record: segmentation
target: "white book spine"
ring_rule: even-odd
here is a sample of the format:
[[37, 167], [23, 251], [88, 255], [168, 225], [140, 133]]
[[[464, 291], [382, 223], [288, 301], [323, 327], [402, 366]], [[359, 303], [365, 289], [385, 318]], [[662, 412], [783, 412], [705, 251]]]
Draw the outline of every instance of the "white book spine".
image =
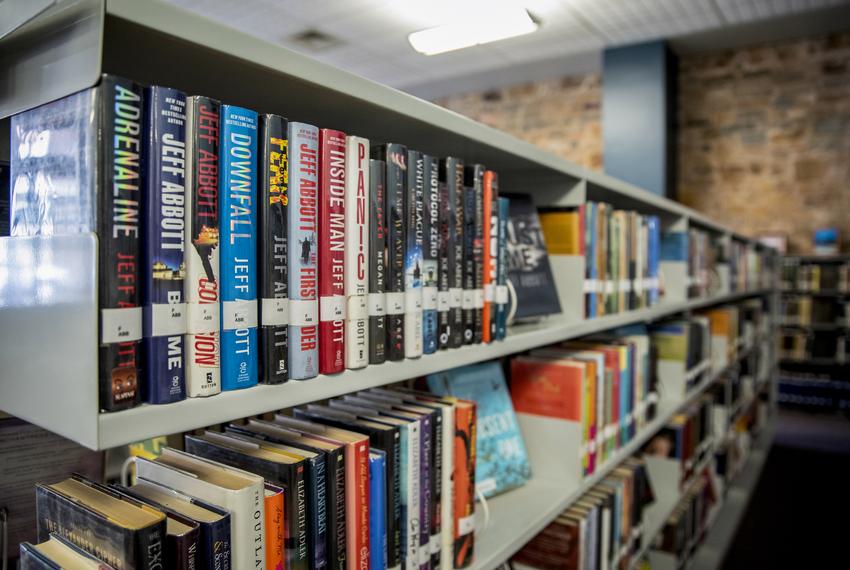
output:
[[441, 510], [441, 525], [442, 543], [440, 561], [441, 570], [453, 570], [452, 554], [454, 537], [453, 528], [454, 523], [453, 506], [453, 498], [454, 494], [453, 483], [454, 459], [454, 406], [444, 406], [443, 411], [443, 445], [442, 452], [443, 456]]
[[368, 287], [369, 279], [369, 212], [368, 197], [370, 185], [369, 175], [370, 171], [369, 164], [370, 148], [368, 139], [354, 136], [347, 136], [346, 143], [345, 215], [345, 293], [347, 300], [346, 325], [345, 362], [346, 368], [361, 368], [367, 366], [369, 359]]
[[406, 570], [419, 570], [419, 550], [420, 522], [419, 518], [420, 500], [420, 452], [421, 448], [420, 431], [420, 421], [414, 421], [409, 424], [408, 437], [408, 456], [409, 468], [407, 472], [408, 497], [407, 520], [407, 555], [405, 565]]

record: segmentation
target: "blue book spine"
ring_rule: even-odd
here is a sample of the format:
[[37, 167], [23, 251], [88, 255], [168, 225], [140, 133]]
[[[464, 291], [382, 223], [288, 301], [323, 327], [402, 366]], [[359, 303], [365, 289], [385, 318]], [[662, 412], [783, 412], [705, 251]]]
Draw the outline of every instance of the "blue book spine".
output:
[[145, 105], [146, 168], [148, 173], [142, 210], [143, 224], [147, 239], [143, 240], [142, 255], [143, 280], [142, 295], [143, 312], [144, 400], [155, 405], [185, 399], [184, 338], [187, 328], [184, 292], [185, 268], [184, 257], [186, 145], [186, 95], [180, 91], [164, 87], [154, 86], [146, 89]]
[[422, 246], [423, 264], [422, 274], [423, 282], [423, 353], [428, 354], [436, 352], [439, 344], [438, 300], [440, 241], [440, 198], [438, 161], [436, 157], [423, 155], [425, 171], [424, 184], [423, 248]]
[[663, 234], [661, 238], [660, 255], [661, 260], [668, 261], [673, 261], [686, 262], [688, 258], [688, 236], [687, 232], [669, 232]]
[[288, 126], [288, 134], [290, 154], [290, 196], [288, 232], [288, 252], [290, 307], [289, 340], [290, 378], [300, 380], [316, 377], [319, 369], [318, 258], [318, 239], [317, 232], [319, 195], [318, 185], [319, 152], [318, 147], [319, 133], [315, 126], [291, 121]]
[[660, 247], [660, 222], [658, 216], [647, 216], [648, 238], [648, 262], [649, 290], [649, 304], [654, 306], [659, 300], [659, 285], [658, 281], [659, 277]]
[[256, 112], [231, 105], [221, 105], [221, 111], [220, 178], [221, 220], [220, 253], [221, 291], [221, 368], [222, 390], [233, 390], [252, 386], [258, 383], [259, 370], [257, 323], [257, 205], [258, 117]]
[[326, 464], [325, 454], [319, 454], [309, 462], [310, 466], [308, 476], [310, 480], [308, 490], [309, 511], [311, 519], [308, 533], [312, 541], [311, 550], [311, 568], [321, 569], [328, 567], [328, 554], [327, 543], [328, 539], [327, 526], [327, 513]]
[[369, 506], [370, 520], [369, 526], [370, 570], [386, 570], [388, 562], [388, 549], [386, 519], [386, 459], [385, 452], [376, 450], [370, 450], [369, 464], [370, 472], [369, 482], [370, 486], [369, 492], [370, 502]]
[[507, 233], [509, 213], [509, 198], [498, 197], [499, 235], [497, 269], [497, 282], [495, 294], [497, 326], [497, 340], [504, 340], [506, 336], [509, 296], [507, 284]]

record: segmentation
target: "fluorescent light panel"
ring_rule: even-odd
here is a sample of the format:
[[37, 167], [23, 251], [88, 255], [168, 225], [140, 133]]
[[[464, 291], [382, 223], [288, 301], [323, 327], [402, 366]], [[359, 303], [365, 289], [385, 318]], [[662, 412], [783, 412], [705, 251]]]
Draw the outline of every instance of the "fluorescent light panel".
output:
[[487, 8], [473, 15], [467, 14], [459, 14], [456, 20], [442, 25], [412, 33], [408, 37], [409, 44], [417, 51], [426, 55], [433, 55], [528, 34], [537, 30], [538, 25], [524, 8], [501, 5]]

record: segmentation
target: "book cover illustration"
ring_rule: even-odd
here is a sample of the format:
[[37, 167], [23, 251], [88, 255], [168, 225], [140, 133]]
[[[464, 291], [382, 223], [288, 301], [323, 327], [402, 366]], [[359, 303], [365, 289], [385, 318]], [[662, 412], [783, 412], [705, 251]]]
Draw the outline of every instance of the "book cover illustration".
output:
[[346, 368], [363, 368], [369, 363], [369, 316], [368, 303], [369, 277], [369, 221], [368, 194], [370, 190], [370, 151], [368, 139], [352, 136], [346, 138], [345, 223], [345, 292], [346, 299], [345, 362]]
[[440, 234], [440, 201], [438, 173], [438, 158], [423, 154], [424, 168], [423, 222], [423, 242], [422, 253], [423, 257], [422, 272], [423, 281], [422, 285], [423, 297], [423, 353], [428, 354], [436, 352], [439, 346], [438, 298], [439, 276]]
[[319, 246], [319, 306], [320, 312], [319, 335], [319, 370], [323, 375], [341, 372], [345, 365], [345, 200], [346, 156], [346, 136], [344, 132], [328, 129], [321, 129], [319, 142], [320, 154], [320, 169]]
[[257, 209], [258, 117], [256, 112], [231, 105], [221, 105], [221, 157], [220, 161], [221, 245], [221, 370], [223, 390], [239, 389], [256, 385], [258, 381], [257, 286], [256, 255], [257, 249]]
[[302, 123], [290, 122], [288, 134], [290, 159], [289, 249], [288, 253], [290, 306], [289, 347], [290, 363], [290, 379], [307, 379], [318, 375], [319, 319], [318, 294], [318, 245], [317, 232], [319, 197], [318, 179], [319, 167], [319, 133], [316, 127]]
[[484, 279], [484, 251], [485, 247], [484, 238], [484, 228], [485, 224], [484, 213], [484, 182], [485, 166], [476, 164], [467, 169], [467, 174], [472, 173], [473, 177], [471, 186], [474, 192], [473, 204], [474, 214], [472, 249], [474, 273], [473, 278], [473, 288], [474, 292], [473, 303], [473, 343], [478, 344], [482, 342], [483, 336]]
[[220, 362], [220, 315], [219, 304], [220, 274], [219, 251], [219, 162], [220, 104], [217, 100], [200, 96], [187, 97], [187, 164], [186, 187], [187, 194], [186, 223], [186, 268], [185, 295], [187, 304], [186, 367], [186, 381], [187, 395], [191, 397], [208, 396], [219, 393], [221, 389]]
[[186, 95], [179, 90], [153, 85], [145, 90], [145, 140], [146, 155], [144, 159], [147, 175], [141, 218], [148, 238], [142, 241], [142, 281], [144, 342], [143, 347], [145, 378], [143, 385], [145, 401], [155, 404], [175, 402], [185, 398], [184, 336], [187, 330], [184, 282], [186, 273], [184, 256], [186, 147]]
[[369, 263], [368, 267], [369, 357], [369, 364], [380, 364], [386, 361], [387, 335], [385, 290], [386, 286], [386, 219], [385, 215], [386, 181], [386, 163], [381, 160], [369, 159]]
[[548, 258], [545, 242], [536, 209], [530, 195], [511, 195], [509, 203], [509, 217], [507, 227], [507, 277], [516, 293], [516, 310], [515, 319], [519, 320], [562, 312]]
[[445, 349], [449, 347], [450, 327], [450, 295], [449, 284], [453, 276], [452, 266], [454, 261], [453, 252], [453, 237], [450, 232], [450, 209], [448, 195], [448, 186], [445, 181], [445, 164], [440, 161], [439, 167], [438, 200], [437, 252], [438, 268], [438, 291], [437, 295], [438, 313], [438, 349]]
[[510, 489], [524, 485], [531, 476], [530, 464], [502, 369], [498, 362], [489, 362], [458, 368], [427, 376], [428, 388], [436, 394], [455, 397], [476, 402], [478, 425], [476, 476], [476, 488], [488, 498]]
[[423, 302], [422, 298], [423, 272], [423, 248], [424, 228], [423, 201], [425, 185], [425, 166], [423, 153], [409, 149], [408, 154], [408, 173], [404, 207], [406, 230], [406, 239], [404, 260], [405, 322], [404, 332], [405, 346], [405, 356], [409, 358], [422, 356], [423, 351]]
[[483, 276], [484, 302], [482, 316], [482, 342], [490, 342], [496, 339], [495, 296], [495, 289], [497, 280], [498, 264], [499, 225], [498, 208], [498, 175], [494, 172], [489, 170], [484, 172], [483, 185], [483, 229], [484, 233], [483, 246]]
[[[102, 410], [113, 411], [132, 407], [140, 401], [142, 324], [140, 256], [140, 193], [145, 184], [145, 171], [142, 167], [141, 156], [144, 91], [137, 83], [115, 76], [103, 75], [99, 85], [11, 117], [10, 163], [0, 166], [0, 187], [9, 189], [6, 218], [0, 220], [0, 226], [10, 223], [0, 235], [22, 236], [96, 232], [99, 238], [98, 266], [99, 276], [98, 299], [99, 309], [99, 405]], [[120, 129], [129, 131], [120, 137], [113, 136]]]
[[287, 381], [289, 374], [288, 359], [288, 322], [289, 318], [287, 261], [288, 251], [288, 205], [289, 161], [287, 131], [288, 121], [280, 116], [268, 114], [260, 116], [260, 138], [262, 146], [260, 181], [259, 235], [260, 305], [260, 381], [269, 384], [278, 384]]

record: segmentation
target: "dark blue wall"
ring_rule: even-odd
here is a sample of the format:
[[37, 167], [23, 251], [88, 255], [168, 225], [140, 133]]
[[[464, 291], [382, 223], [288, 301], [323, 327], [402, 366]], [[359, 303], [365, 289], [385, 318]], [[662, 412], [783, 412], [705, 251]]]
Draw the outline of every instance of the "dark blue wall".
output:
[[665, 41], [655, 41], [647, 43], [606, 49], [603, 55], [603, 105], [602, 109], [604, 170], [608, 173], [663, 196], [672, 198], [675, 180], [674, 123], [676, 72], [676, 62]]

